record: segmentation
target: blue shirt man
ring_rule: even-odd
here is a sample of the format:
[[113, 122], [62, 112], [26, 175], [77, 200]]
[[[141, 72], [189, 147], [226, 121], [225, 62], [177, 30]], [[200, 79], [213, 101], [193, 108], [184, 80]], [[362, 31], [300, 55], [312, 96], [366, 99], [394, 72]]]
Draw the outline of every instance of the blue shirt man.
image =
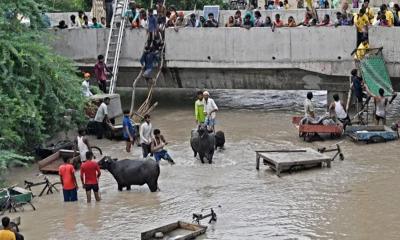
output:
[[148, 13], [149, 13], [148, 20], [148, 31], [151, 33], [153, 33], [157, 31], [157, 18], [153, 15], [153, 11], [151, 8]]
[[131, 120], [129, 114], [130, 114], [129, 110], [125, 110], [124, 112], [123, 125], [123, 136], [126, 141], [126, 151], [130, 153], [132, 144], [134, 145], [136, 132], [134, 127], [131, 122]]

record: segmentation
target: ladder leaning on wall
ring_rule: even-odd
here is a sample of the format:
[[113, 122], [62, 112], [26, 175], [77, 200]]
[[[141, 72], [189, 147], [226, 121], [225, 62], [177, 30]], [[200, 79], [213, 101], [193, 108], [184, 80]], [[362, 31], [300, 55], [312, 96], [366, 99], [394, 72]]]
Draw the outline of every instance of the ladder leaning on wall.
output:
[[128, 8], [129, 0], [115, 0], [113, 10], [113, 14], [110, 26], [106, 52], [105, 58], [105, 62], [106, 66], [112, 66], [112, 69], [109, 87], [109, 92], [110, 94], [114, 93], [115, 88], [118, 75], [119, 65], [119, 60], [124, 34], [126, 18], [125, 19], [124, 15]]

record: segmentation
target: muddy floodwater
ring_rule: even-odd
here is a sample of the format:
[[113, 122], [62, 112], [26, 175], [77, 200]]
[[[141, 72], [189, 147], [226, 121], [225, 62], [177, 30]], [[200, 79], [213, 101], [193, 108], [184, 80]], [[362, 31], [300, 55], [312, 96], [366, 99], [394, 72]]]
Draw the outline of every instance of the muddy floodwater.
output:
[[[146, 186], [133, 186], [132, 190], [119, 192], [115, 181], [109, 172], [103, 170], [100, 182], [102, 202], [87, 204], [83, 190], [79, 189], [79, 201], [75, 203], [63, 203], [61, 194], [55, 194], [33, 199], [38, 210], [14, 214], [22, 217], [21, 232], [29, 239], [140, 239], [140, 232], [179, 220], [191, 222], [192, 213], [197, 213], [204, 209], [214, 208], [219, 221], [209, 227], [206, 234], [198, 239], [351, 239], [400, 239], [400, 158], [399, 141], [373, 145], [357, 144], [345, 139], [341, 144], [345, 157], [344, 161], [335, 160], [330, 168], [315, 169], [284, 174], [279, 178], [263, 164], [258, 172], [255, 168], [255, 150], [296, 147], [319, 147], [334, 144], [339, 140], [328, 140], [323, 142], [305, 143], [298, 136], [297, 130], [291, 125], [291, 117], [300, 111], [302, 99], [293, 92], [285, 96], [293, 102], [287, 100], [282, 104], [271, 95], [249, 96], [243, 105], [235, 96], [227, 99], [223, 92], [216, 96], [216, 103], [234, 108], [223, 108], [218, 114], [218, 128], [226, 133], [226, 150], [215, 152], [214, 165], [202, 164], [194, 158], [189, 145], [190, 130], [194, 127], [193, 110], [189, 108], [159, 108], [152, 114], [153, 126], [160, 129], [169, 142], [167, 149], [177, 164], [171, 166], [165, 162], [161, 162], [161, 174], [159, 180], [160, 192], [151, 193]], [[106, 155], [118, 158], [139, 158], [142, 150], [136, 146], [131, 154], [125, 152], [124, 142], [105, 140], [99, 141], [92, 139], [92, 144], [100, 146]], [[24, 179], [39, 181], [37, 166], [26, 169], [17, 169], [10, 174], [10, 182], [22, 184]], [[326, 103], [324, 95], [316, 99], [321, 112]], [[52, 176], [52, 180], [57, 180], [57, 176]], [[202, 220], [203, 224], [207, 225], [207, 220]], [[391, 109], [392, 115], [397, 111]]]

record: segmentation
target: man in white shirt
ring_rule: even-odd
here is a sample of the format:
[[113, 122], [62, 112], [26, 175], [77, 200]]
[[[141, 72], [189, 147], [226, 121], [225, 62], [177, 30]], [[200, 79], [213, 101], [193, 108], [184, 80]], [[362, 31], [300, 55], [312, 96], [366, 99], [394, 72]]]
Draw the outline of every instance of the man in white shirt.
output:
[[89, 73], [85, 73], [84, 76], [84, 81], [82, 83], [82, 92], [83, 96], [88, 97], [92, 96], [93, 94], [92, 92], [91, 94], [89, 80], [90, 79], [90, 75]]
[[308, 91], [306, 100], [304, 102], [304, 107], [305, 117], [314, 120], [315, 118], [314, 105], [311, 100], [312, 100], [313, 96], [312, 92], [309, 92]]
[[204, 91], [203, 94], [204, 108], [204, 112], [206, 115], [205, 124], [206, 124], [209, 131], [215, 132], [216, 117], [216, 113], [218, 110], [218, 108], [213, 99], [209, 98], [209, 94], [210, 95], [208, 91]]
[[153, 137], [152, 125], [150, 121], [150, 115], [148, 114], [147, 113], [144, 117], [144, 121], [142, 125], [141, 124], [139, 132], [140, 134], [140, 143], [142, 148], [143, 158], [146, 158], [151, 151], [151, 144]]
[[96, 129], [97, 139], [102, 139], [106, 128], [109, 123], [110, 125], [110, 121], [108, 118], [108, 109], [107, 104], [108, 106], [110, 102], [110, 98], [106, 97], [99, 107], [96, 114], [94, 119], [96, 124]]

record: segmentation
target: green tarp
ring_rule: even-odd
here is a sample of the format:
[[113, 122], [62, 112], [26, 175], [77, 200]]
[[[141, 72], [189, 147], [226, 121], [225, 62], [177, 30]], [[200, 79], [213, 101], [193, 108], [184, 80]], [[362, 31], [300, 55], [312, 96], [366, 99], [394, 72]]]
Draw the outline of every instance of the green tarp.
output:
[[384, 57], [377, 55], [373, 56], [368, 56], [361, 60], [360, 64], [362, 76], [369, 89], [371, 93], [376, 96], [380, 95], [378, 94], [379, 88], [383, 88], [386, 96], [391, 96], [393, 91], [393, 87], [383, 58]]

